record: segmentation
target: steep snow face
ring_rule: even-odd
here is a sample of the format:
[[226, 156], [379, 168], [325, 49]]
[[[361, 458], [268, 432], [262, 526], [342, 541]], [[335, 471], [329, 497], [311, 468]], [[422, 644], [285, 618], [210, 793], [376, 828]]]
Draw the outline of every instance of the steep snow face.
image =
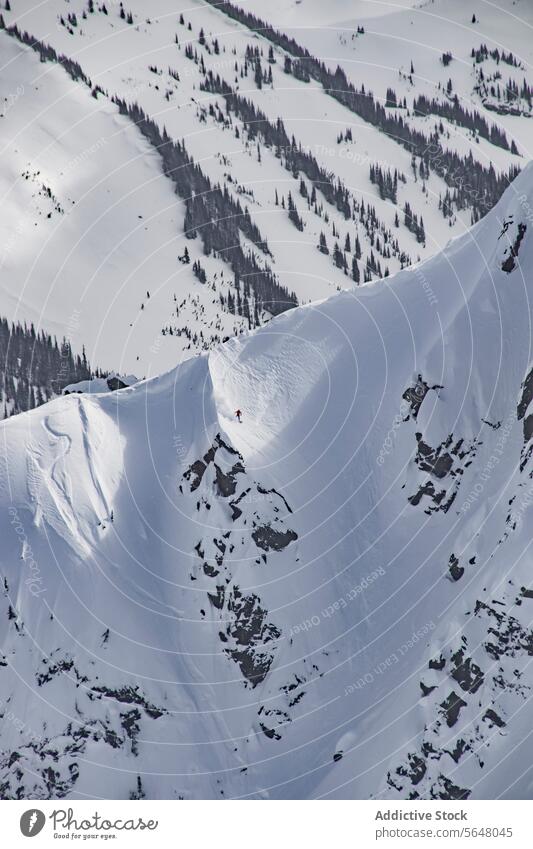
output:
[[528, 167], [486, 219], [431, 260], [387, 280], [285, 313], [260, 329], [158, 377], [111, 394], [67, 396], [1, 425], [0, 532], [3, 543], [0, 613], [2, 704], [0, 787], [4, 797], [299, 798], [318, 797], [465, 798], [530, 797], [532, 757], [528, 715], [533, 647], [530, 539], [533, 378], [530, 315], [533, 209], [533, 169]]

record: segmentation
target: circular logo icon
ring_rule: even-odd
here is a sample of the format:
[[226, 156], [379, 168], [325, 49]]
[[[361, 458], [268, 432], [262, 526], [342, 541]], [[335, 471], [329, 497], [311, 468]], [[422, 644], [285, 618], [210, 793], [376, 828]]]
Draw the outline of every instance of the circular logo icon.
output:
[[20, 830], [25, 837], [32, 837], [38, 835], [44, 827], [46, 820], [45, 814], [40, 809], [29, 809], [23, 813], [20, 819]]

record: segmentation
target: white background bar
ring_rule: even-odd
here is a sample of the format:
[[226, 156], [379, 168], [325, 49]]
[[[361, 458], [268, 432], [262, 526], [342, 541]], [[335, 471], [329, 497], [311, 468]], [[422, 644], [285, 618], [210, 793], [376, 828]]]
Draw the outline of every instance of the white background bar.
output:
[[[218, 849], [239, 849], [243, 847], [266, 849], [349, 847], [445, 847], [528, 847], [532, 847], [531, 802], [465, 802], [385, 803], [370, 801], [333, 802], [289, 802], [239, 801], [211, 802], [139, 801], [128, 802], [56, 801], [51, 802], [5, 801], [0, 805], [1, 845], [7, 848], [22, 846], [42, 847], [78, 844], [90, 845], [187, 847], [214, 846]], [[21, 816], [23, 828], [27, 833], [31, 819], [31, 834], [26, 837], [21, 829]]]

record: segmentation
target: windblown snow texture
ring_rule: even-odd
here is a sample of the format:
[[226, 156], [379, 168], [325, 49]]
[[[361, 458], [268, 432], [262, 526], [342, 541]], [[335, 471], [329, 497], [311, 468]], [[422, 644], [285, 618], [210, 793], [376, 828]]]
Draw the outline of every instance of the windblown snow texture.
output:
[[3, 797], [294, 798], [460, 798], [529, 797], [532, 754], [529, 715], [533, 647], [530, 542], [533, 371], [530, 324], [533, 170], [528, 166], [485, 219], [435, 257], [384, 281], [286, 312], [255, 332], [233, 340], [160, 376], [115, 392], [62, 397], [1, 424], [0, 531], [2, 540], [0, 788]]

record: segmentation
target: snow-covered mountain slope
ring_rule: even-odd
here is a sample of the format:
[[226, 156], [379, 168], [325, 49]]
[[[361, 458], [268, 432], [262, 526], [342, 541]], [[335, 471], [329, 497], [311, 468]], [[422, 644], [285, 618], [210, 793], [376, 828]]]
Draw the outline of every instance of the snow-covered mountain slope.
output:
[[[529, 105], [531, 43], [519, 18], [521, 3], [500, 13], [486, 6], [478, 26], [464, 20], [467, 6], [443, 1], [423, 5], [362, 3], [242, 4], [296, 39], [296, 48], [231, 17], [229, 7], [193, 0], [117, 3], [13, 0], [3, 12], [1, 100], [3, 106], [0, 178], [3, 200], [0, 223], [5, 236], [0, 287], [0, 312], [85, 344], [91, 365], [144, 375], [159, 374], [186, 357], [270, 319], [271, 315], [296, 302], [304, 304], [379, 277], [435, 253], [493, 203], [507, 183], [510, 169], [522, 168], [531, 151]], [[338, 62], [358, 93], [353, 102], [334, 95], [344, 88], [343, 78], [321, 80], [314, 67], [293, 59], [301, 47], [334, 73]], [[502, 104], [521, 107], [518, 117], [488, 110], [499, 103], [490, 90], [499, 71], [502, 92], [510, 75], [519, 87], [519, 96]], [[507, 56], [512, 45], [517, 65], [491, 55], [496, 47]], [[439, 38], [445, 39], [453, 58], [445, 64]], [[146, 132], [134, 103], [152, 123]]]
[[[195, 278], [190, 267], [176, 260], [183, 251], [183, 211], [169, 181], [162, 177], [159, 157], [110, 102], [95, 100], [87, 88], [72, 81], [61, 67], [40, 64], [38, 56], [2, 33], [2, 57], [5, 63], [1, 84], [5, 97], [18, 90], [20, 94], [8, 109], [9, 99], [3, 116], [2, 225], [4, 240], [1, 310], [11, 318], [31, 321], [71, 340], [77, 346], [84, 342], [101, 363], [138, 368], [142, 356], [142, 368], [157, 370], [176, 363], [180, 352], [160, 332], [176, 311], [175, 293], [194, 296]], [[232, 333], [235, 320], [230, 316], [226, 333]]]
[[0, 788], [3, 797], [297, 798], [313, 797], [530, 798], [532, 750], [529, 711], [533, 674], [533, 590], [530, 546], [532, 437], [531, 266], [533, 259], [533, 169], [523, 171], [489, 215], [435, 257], [392, 278], [286, 312], [251, 334], [243, 335], [162, 375], [111, 394], [66, 396], [1, 424], [0, 531], [3, 545], [0, 614], [2, 705]]
[[[289, 34], [332, 65], [340, 63], [352, 79], [358, 79], [384, 98], [388, 86], [396, 89], [398, 96], [410, 98], [421, 95], [445, 101], [448, 94], [456, 95], [465, 108], [492, 111], [501, 109], [499, 125], [527, 152], [531, 152], [532, 132], [530, 121], [508, 120], [502, 116], [514, 106], [518, 114], [531, 115], [531, 102], [515, 96], [508, 84], [511, 79], [521, 87], [524, 80], [531, 82], [533, 8], [527, 0], [503, 0], [499, 4], [457, 3], [453, 0], [432, 0], [392, 2], [357, 0], [323, 3], [312, 0], [273, 0], [266, 11], [260, 0], [247, 0], [236, 5], [261, 16]], [[490, 87], [499, 84], [500, 93], [491, 94]], [[456, 126], [451, 135], [462, 132]], [[450, 54], [446, 62], [442, 60], [443, 54]], [[488, 49], [479, 53], [482, 44]]]

